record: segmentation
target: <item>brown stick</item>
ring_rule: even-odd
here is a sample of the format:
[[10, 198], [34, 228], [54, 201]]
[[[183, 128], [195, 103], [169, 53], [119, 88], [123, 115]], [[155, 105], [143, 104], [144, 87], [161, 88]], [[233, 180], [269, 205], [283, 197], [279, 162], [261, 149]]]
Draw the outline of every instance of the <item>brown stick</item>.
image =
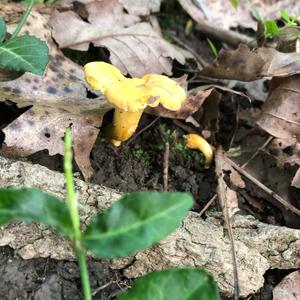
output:
[[224, 180], [223, 165], [225, 156], [223, 150], [220, 145], [215, 152], [216, 174], [218, 179], [217, 194], [222, 210], [225, 222], [228, 232], [228, 234], [231, 246], [232, 260], [233, 267], [234, 283], [234, 299], [237, 300], [239, 299], [239, 281], [237, 268], [237, 264], [235, 246], [232, 227], [229, 215], [227, 202], [230, 201], [227, 197], [228, 193], [227, 192], [228, 187]]
[[279, 203], [287, 210], [292, 212], [297, 215], [300, 216], [300, 210], [295, 207], [289, 203], [277, 194], [263, 184], [243, 169], [230, 159], [228, 157], [224, 156], [225, 160], [227, 160], [229, 164], [241, 174], [256, 185], [262, 190], [269, 195]]
[[213, 194], [215, 195], [208, 201], [204, 207], [199, 213], [199, 217], [201, 217], [204, 213], [211, 205], [215, 200], [217, 198], [217, 194]]
[[251, 44], [251, 39], [246, 36], [234, 31], [223, 29], [219, 27], [215, 27], [204, 20], [201, 13], [199, 8], [190, 0], [179, 0], [179, 2], [183, 8], [198, 24], [198, 29], [206, 35], [213, 38], [218, 40], [223, 41], [232, 46], [237, 47], [240, 43], [247, 44]]
[[270, 136], [262, 146], [258, 148], [254, 154], [240, 167], [243, 169], [248, 165], [248, 163], [256, 157], [260, 151], [261, 151], [272, 141], [273, 137], [274, 136]]
[[165, 144], [165, 148], [163, 158], [163, 191], [166, 192], [168, 191], [168, 178], [169, 160], [169, 144], [167, 141]]

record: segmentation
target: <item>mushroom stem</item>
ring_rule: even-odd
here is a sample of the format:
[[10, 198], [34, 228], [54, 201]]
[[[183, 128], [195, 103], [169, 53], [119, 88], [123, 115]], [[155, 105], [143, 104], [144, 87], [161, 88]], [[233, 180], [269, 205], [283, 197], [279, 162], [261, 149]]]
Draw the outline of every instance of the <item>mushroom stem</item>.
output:
[[128, 140], [135, 132], [143, 112], [143, 109], [135, 112], [127, 112], [123, 110], [116, 108], [115, 109], [113, 120], [113, 124], [109, 129], [107, 134], [114, 146], [119, 147], [121, 144], [121, 142]]
[[191, 149], [195, 149], [200, 150], [203, 154], [205, 158], [204, 166], [205, 168], [209, 168], [213, 158], [213, 151], [211, 146], [210, 145], [204, 138], [197, 134], [187, 134], [189, 135], [185, 136], [186, 140], [186, 146]]

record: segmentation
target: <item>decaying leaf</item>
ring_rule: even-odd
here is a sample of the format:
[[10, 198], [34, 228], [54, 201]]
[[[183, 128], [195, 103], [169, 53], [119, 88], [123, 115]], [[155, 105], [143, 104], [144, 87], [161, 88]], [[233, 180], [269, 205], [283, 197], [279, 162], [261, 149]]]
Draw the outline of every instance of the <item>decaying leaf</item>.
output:
[[111, 108], [103, 98], [89, 99], [87, 95], [82, 68], [65, 57], [52, 41], [50, 30], [47, 24], [47, 18], [33, 11], [22, 31], [28, 30], [30, 34], [35, 35], [47, 41], [51, 56], [47, 69], [42, 77], [27, 73], [17, 79], [0, 83], [1, 96], [0, 101], [10, 101], [16, 103], [19, 108], [28, 107], [29, 109], [18, 118], [4, 128], [6, 146], [10, 149], [11, 155], [26, 156], [41, 150], [47, 149], [50, 155], [63, 154], [63, 138], [65, 129], [72, 124], [74, 139], [73, 143], [75, 160], [86, 179], [92, 175], [92, 170], [89, 159], [89, 154], [98, 134], [104, 113]]
[[300, 299], [300, 284], [299, 286], [300, 278], [300, 271], [298, 270], [293, 272], [288, 275], [274, 288], [273, 293], [273, 300], [296, 300]]
[[[277, 153], [277, 163], [282, 166], [286, 163], [290, 165], [296, 165], [300, 166], [299, 150], [300, 134], [300, 91], [299, 87], [300, 81], [300, 75], [295, 75], [284, 78], [275, 78], [271, 80], [269, 95], [262, 109], [262, 114], [256, 123], [263, 129], [272, 135], [277, 138], [272, 144], [273, 148]], [[299, 168], [290, 184], [295, 187], [300, 187], [299, 172]], [[285, 149], [289, 149], [288, 153], [286, 153]]]
[[[289, 140], [295, 137], [300, 141], [300, 88], [299, 90], [300, 82], [300, 75], [290, 76], [292, 77], [280, 78], [274, 78], [271, 82], [269, 95], [262, 109], [262, 116], [257, 120], [257, 124], [267, 132], [276, 137]], [[300, 72], [300, 65], [298, 69]], [[299, 59], [298, 63], [300, 63]]]
[[236, 50], [221, 50], [217, 59], [210, 65], [201, 70], [200, 74], [216, 78], [227, 79], [231, 79], [243, 81], [253, 81], [264, 77], [283, 76], [287, 76], [300, 73], [300, 53], [283, 53], [271, 48], [259, 48], [252, 50], [245, 45], [241, 44]]
[[[111, 62], [119, 68], [123, 73], [127, 73], [134, 77], [140, 77], [148, 73], [154, 73], [171, 75], [172, 61], [174, 59], [183, 64], [185, 60], [183, 55], [178, 51], [169, 43], [162, 38], [159, 33], [154, 30], [150, 23], [142, 22], [138, 15], [124, 12], [124, 7], [130, 6], [131, 1], [104, 0], [100, 2], [96, 1], [91, 1], [85, 5], [88, 16], [88, 22], [84, 21], [74, 11], [68, 11], [60, 13], [56, 11], [52, 16], [51, 23], [53, 30], [53, 37], [61, 48], [69, 48], [83, 51], [87, 51], [91, 43], [97, 47], [103, 47], [109, 50]], [[131, 9], [127, 8], [129, 12], [133, 13], [136, 6], [132, 4]]]
[[254, 8], [257, 10], [263, 19], [280, 19], [280, 11], [283, 9], [287, 10], [290, 14], [295, 16], [298, 15], [300, 8], [300, 2], [296, 0], [282, 1], [259, 0], [243, 1], [239, 1], [238, 5], [236, 10], [231, 4], [230, 1], [218, 0], [180, 0], [181, 5], [185, 8], [188, 7], [192, 7], [203, 20], [209, 22], [215, 26], [226, 29], [235, 28], [239, 26], [256, 30], [257, 24], [254, 13]]

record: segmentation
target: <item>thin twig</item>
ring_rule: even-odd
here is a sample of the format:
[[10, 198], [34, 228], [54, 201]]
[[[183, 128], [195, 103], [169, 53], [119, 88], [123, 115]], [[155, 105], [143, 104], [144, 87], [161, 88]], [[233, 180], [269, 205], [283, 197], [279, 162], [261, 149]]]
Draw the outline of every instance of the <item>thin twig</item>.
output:
[[237, 264], [235, 246], [232, 227], [229, 215], [228, 207], [227, 203], [230, 201], [227, 197], [228, 193], [227, 192], [228, 187], [224, 180], [223, 166], [224, 162], [224, 158], [225, 158], [223, 150], [220, 145], [215, 152], [216, 174], [218, 178], [217, 194], [220, 204], [222, 208], [224, 218], [227, 229], [231, 247], [232, 259], [233, 268], [234, 282], [234, 299], [237, 300], [239, 299], [239, 281], [237, 268]]
[[114, 281], [110, 281], [97, 288], [92, 292], [92, 296], [95, 296], [97, 293], [106, 288], [112, 284], [116, 282]]
[[163, 158], [163, 191], [166, 192], [168, 191], [168, 178], [169, 160], [169, 143], [167, 142], [166, 141], [165, 146]]
[[140, 135], [151, 127], [159, 120], [160, 116], [156, 117], [153, 121], [143, 128], [132, 137], [126, 144], [128, 145], [132, 142]]
[[201, 217], [204, 213], [211, 205], [216, 199], [217, 198], [217, 194], [213, 194], [215, 195], [209, 200], [201, 211], [200, 210], [199, 217]]
[[248, 165], [250, 161], [254, 159], [258, 154], [261, 151], [272, 141], [273, 137], [274, 136], [270, 136], [264, 143], [261, 147], [259, 147], [253, 155], [240, 167], [243, 169]]
[[279, 203], [287, 210], [292, 212], [297, 215], [300, 216], [300, 210], [298, 209], [294, 206], [289, 203], [273, 191], [267, 187], [262, 183], [247, 172], [230, 159], [228, 157], [224, 156], [225, 160], [235, 169], [241, 174], [256, 185], [262, 190], [269, 195]]

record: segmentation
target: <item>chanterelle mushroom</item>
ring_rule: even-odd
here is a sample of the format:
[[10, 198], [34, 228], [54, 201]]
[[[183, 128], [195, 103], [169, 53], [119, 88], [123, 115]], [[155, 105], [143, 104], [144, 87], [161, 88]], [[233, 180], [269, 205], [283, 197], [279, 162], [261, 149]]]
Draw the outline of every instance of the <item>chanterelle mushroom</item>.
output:
[[186, 97], [185, 91], [173, 80], [164, 75], [150, 74], [146, 75], [141, 78], [127, 78], [121, 73], [119, 69], [112, 65], [104, 62], [91, 62], [84, 66], [85, 77], [89, 85], [94, 89], [100, 91], [115, 108], [113, 121], [113, 125], [109, 131], [109, 135], [114, 146], [120, 146], [121, 142], [128, 140], [135, 132], [144, 109], [148, 106], [155, 107], [160, 104], [166, 108], [175, 111], [180, 109], [182, 103]]
[[205, 168], [209, 168], [213, 158], [213, 151], [211, 146], [210, 145], [204, 138], [197, 134], [189, 134], [185, 136], [186, 142], [186, 147], [190, 148], [191, 149], [195, 149], [200, 150], [203, 154], [205, 158], [204, 166]]

